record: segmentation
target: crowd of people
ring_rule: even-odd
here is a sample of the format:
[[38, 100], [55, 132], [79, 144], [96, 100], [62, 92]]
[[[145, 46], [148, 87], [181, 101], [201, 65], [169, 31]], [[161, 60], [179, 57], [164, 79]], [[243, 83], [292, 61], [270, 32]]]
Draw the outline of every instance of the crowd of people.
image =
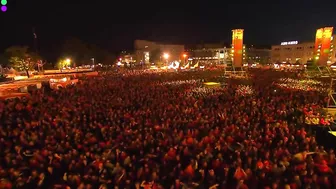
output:
[[317, 80], [311, 79], [300, 79], [286, 78], [282, 78], [275, 84], [278, 85], [280, 87], [292, 90], [296, 90], [313, 91], [327, 92], [327, 91], [329, 88], [330, 84], [322, 82]]
[[[279, 79], [276, 74], [265, 71], [251, 74], [251, 85], [243, 85], [237, 80], [227, 80], [227, 85], [219, 88], [205, 88], [199, 80], [215, 79], [214, 74], [202, 72], [164, 73], [136, 72], [105, 74], [95, 78], [83, 78], [74, 86], [54, 91], [40, 90], [32, 92], [30, 98], [11, 100], [0, 102], [0, 188], [122, 188], [206, 188], [243, 189], [284, 188], [288, 189], [309, 188], [336, 188], [336, 165], [335, 152], [317, 144], [315, 136], [304, 129], [305, 117], [304, 109], [312, 104], [323, 104], [325, 97], [316, 91], [298, 91], [284, 90], [271, 83]], [[202, 95], [185, 95], [188, 93], [196, 93]]]
[[254, 92], [253, 88], [251, 86], [247, 85], [238, 85], [236, 92], [238, 95], [245, 96], [252, 95]]

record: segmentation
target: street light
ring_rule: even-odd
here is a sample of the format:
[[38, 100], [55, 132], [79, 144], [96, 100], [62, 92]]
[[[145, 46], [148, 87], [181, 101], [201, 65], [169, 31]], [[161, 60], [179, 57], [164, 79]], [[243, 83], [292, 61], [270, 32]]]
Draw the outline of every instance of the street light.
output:
[[169, 58], [169, 54], [165, 53], [164, 53], [163, 57], [167, 60]]
[[186, 61], [187, 54], [183, 54], [184, 59], [184, 63], [185, 65]]
[[65, 61], [65, 67], [70, 67], [71, 61], [71, 59], [67, 58]]
[[95, 59], [93, 58], [92, 58], [91, 59], [94, 67], [95, 63]]
[[64, 59], [59, 62], [59, 65], [62, 73], [62, 69], [63, 69], [70, 66], [71, 60], [72, 59], [66, 58], [68, 59]]
[[163, 56], [166, 61], [166, 64], [168, 64], [169, 53], [168, 55], [168, 53], [164, 53], [164, 55]]

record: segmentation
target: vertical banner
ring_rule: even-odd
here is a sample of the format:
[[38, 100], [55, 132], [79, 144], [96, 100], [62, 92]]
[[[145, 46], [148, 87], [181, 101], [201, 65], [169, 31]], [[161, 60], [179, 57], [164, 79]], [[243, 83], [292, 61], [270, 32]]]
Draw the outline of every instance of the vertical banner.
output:
[[333, 31], [333, 27], [325, 27], [323, 32], [323, 36], [321, 44], [320, 55], [320, 57], [318, 59], [318, 65], [323, 66], [327, 66], [327, 63], [329, 59], [330, 54], [331, 42], [332, 35]]
[[322, 42], [323, 34], [324, 30], [325, 29], [322, 28], [318, 29], [316, 33], [315, 46], [315, 55], [319, 54], [318, 53], [319, 48], [320, 50], [320, 46]]
[[233, 58], [233, 65], [236, 67], [242, 67], [243, 65], [243, 34], [244, 30], [242, 29], [234, 29], [236, 30], [232, 30], [232, 34]]

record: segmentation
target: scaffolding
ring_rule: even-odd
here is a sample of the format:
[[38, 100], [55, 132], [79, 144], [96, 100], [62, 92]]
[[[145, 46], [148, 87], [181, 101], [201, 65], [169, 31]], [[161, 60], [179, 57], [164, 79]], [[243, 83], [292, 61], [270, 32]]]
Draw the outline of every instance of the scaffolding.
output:
[[[336, 78], [331, 78], [330, 85], [328, 92], [328, 96], [327, 107], [325, 109], [326, 111], [329, 115], [334, 117], [336, 114], [336, 94], [335, 90], [334, 90], [336, 86], [334, 86], [335, 84]], [[333, 131], [330, 126], [328, 126], [329, 130], [329, 133], [334, 135], [334, 137], [336, 133], [335, 133], [336, 131]], [[336, 124], [334, 121], [330, 121], [331, 124], [335, 126]]]
[[307, 74], [307, 75], [309, 78], [324, 77], [324, 78], [329, 77], [335, 76], [334, 72], [327, 66], [319, 66], [315, 65], [312, 65], [305, 67], [305, 71]]
[[336, 78], [331, 78], [330, 85], [328, 92], [327, 111], [329, 108], [333, 108], [336, 109], [336, 93], [334, 89], [335, 88], [334, 86], [336, 79]]
[[234, 66], [231, 60], [230, 62], [226, 62], [225, 71], [224, 69], [224, 74], [225, 76], [229, 76], [233, 74], [236, 74], [236, 71]]
[[225, 65], [224, 76], [227, 77], [237, 76], [246, 77], [247, 75], [247, 73], [244, 67], [240, 67], [236, 68], [233, 64], [232, 62], [227, 62], [226, 67]]

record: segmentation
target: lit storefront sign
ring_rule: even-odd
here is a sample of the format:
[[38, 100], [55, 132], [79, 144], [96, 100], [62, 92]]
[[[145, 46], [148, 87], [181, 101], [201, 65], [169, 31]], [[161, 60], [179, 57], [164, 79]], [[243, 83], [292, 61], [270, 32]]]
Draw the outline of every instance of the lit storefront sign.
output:
[[281, 45], [294, 45], [298, 44], [298, 41], [291, 41], [287, 42], [281, 42]]

